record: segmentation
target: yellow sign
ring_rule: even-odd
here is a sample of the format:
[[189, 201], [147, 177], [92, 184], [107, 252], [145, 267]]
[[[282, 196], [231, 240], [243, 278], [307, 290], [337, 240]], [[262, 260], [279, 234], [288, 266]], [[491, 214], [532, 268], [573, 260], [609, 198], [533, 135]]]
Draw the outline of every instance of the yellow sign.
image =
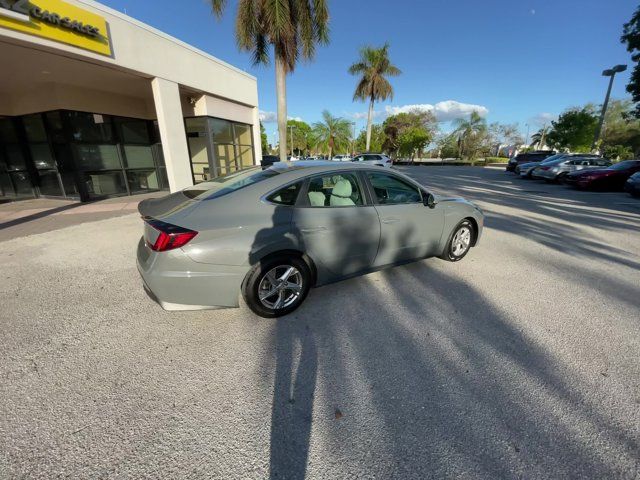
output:
[[0, 26], [22, 32], [71, 45], [104, 55], [111, 56], [112, 52], [107, 21], [103, 17], [68, 3], [58, 0], [0, 0]]

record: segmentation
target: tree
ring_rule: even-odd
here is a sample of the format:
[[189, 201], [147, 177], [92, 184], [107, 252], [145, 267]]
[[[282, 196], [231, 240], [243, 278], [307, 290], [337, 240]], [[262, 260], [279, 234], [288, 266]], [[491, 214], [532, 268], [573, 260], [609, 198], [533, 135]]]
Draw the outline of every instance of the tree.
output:
[[608, 145], [603, 147], [603, 151], [604, 157], [609, 159], [618, 161], [623, 160], [634, 159], [634, 154], [631, 148], [626, 146], [620, 145]]
[[323, 121], [314, 123], [313, 128], [313, 134], [316, 146], [327, 149], [330, 159], [336, 150], [342, 150], [347, 151], [351, 138], [351, 124], [348, 120], [338, 117], [334, 117], [326, 109], [322, 113]]
[[359, 134], [355, 141], [355, 150], [359, 152], [371, 151], [372, 152], [382, 152], [385, 136], [382, 124], [373, 124], [371, 129], [370, 144], [369, 151], [366, 147], [367, 135], [367, 130], [363, 129]]
[[267, 135], [264, 127], [261, 121], [260, 123], [260, 129], [261, 143], [261, 147], [263, 154], [268, 154], [269, 152], [269, 147]]
[[546, 143], [553, 148], [563, 150], [568, 150], [574, 152], [589, 152], [598, 122], [598, 117], [593, 106], [587, 106], [580, 108], [573, 108], [568, 110], [561, 114], [557, 120], [551, 122], [551, 127], [546, 136]]
[[310, 125], [303, 121], [290, 119], [287, 123], [288, 132], [293, 135], [289, 140], [287, 148], [291, 149], [291, 142], [293, 139], [293, 151], [299, 155], [305, 152], [308, 152], [312, 145], [312, 136], [311, 134], [312, 130]]
[[443, 134], [436, 139], [436, 143], [438, 151], [436, 156], [440, 158], [458, 158], [460, 154], [459, 149], [459, 144], [456, 132], [453, 133]]
[[461, 118], [454, 120], [455, 132], [459, 140], [460, 155], [467, 158], [473, 162], [486, 145], [488, 137], [488, 130], [486, 120], [476, 111], [472, 111], [468, 119]]
[[[436, 129], [436, 121], [434, 116], [431, 112], [419, 110], [413, 110], [409, 112], [404, 112], [390, 116], [383, 122], [383, 129], [385, 137], [383, 145], [383, 150], [393, 156], [406, 154], [413, 151], [411, 147], [419, 136], [417, 131], [420, 130], [428, 138], [421, 149], [429, 143], [434, 136]], [[413, 129], [417, 130], [413, 130], [413, 134], [407, 133]], [[421, 141], [414, 144], [420, 146]]]
[[632, 113], [636, 118], [640, 118], [640, 6], [635, 11], [630, 21], [624, 24], [623, 29], [623, 33], [621, 37], [621, 43], [626, 43], [628, 52], [631, 53], [631, 60], [636, 63], [631, 75], [630, 80], [626, 88], [632, 96], [633, 101], [636, 105]]
[[[603, 151], [608, 147], [623, 147], [635, 153], [640, 153], [640, 121], [634, 115], [634, 110], [633, 101], [628, 100], [612, 100], [609, 104], [605, 117], [603, 130], [601, 138]], [[628, 154], [623, 155], [628, 157]]]
[[367, 121], [366, 151], [370, 151], [374, 103], [379, 100], [393, 99], [393, 89], [386, 76], [397, 76], [402, 73], [398, 68], [391, 64], [389, 57], [389, 44], [385, 43], [383, 47], [379, 48], [375, 48], [368, 46], [361, 48], [359, 60], [350, 66], [348, 71], [352, 75], [359, 75], [360, 77], [353, 96], [353, 100], [369, 101], [369, 105]]
[[[287, 132], [286, 75], [294, 71], [299, 58], [313, 59], [317, 43], [323, 45], [329, 43], [328, 26], [329, 14], [326, 0], [283, 0], [273, 1], [251, 0], [239, 0], [236, 21], [236, 39], [240, 50], [252, 52], [254, 64], [268, 64], [272, 47], [275, 61], [279, 145], [280, 160], [285, 162], [287, 155]], [[214, 14], [220, 18], [226, 6], [227, 0], [210, 0]]]
[[421, 155], [421, 153], [431, 140], [430, 132], [423, 127], [411, 126], [399, 134], [399, 147], [398, 151], [401, 156], [408, 156], [413, 160], [416, 155]]

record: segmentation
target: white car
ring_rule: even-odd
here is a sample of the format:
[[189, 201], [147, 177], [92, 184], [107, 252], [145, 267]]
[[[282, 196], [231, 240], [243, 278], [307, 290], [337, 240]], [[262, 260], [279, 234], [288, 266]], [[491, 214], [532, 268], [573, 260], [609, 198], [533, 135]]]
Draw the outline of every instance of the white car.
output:
[[341, 154], [333, 156], [332, 161], [341, 161], [339, 162], [346, 161], [351, 161], [351, 156], [347, 154]]
[[373, 165], [381, 166], [386, 168], [390, 168], [393, 164], [392, 160], [387, 156], [383, 154], [374, 154], [368, 153], [356, 156], [353, 160], [355, 162], [360, 162]]

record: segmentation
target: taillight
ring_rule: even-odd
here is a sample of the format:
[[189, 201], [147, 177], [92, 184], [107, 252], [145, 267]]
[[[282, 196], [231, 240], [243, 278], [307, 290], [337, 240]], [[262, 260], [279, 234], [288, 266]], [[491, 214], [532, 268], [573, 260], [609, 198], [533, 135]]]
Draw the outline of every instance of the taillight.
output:
[[150, 248], [155, 251], [161, 252], [179, 248], [185, 245], [195, 237], [199, 232], [153, 219], [151, 219], [146, 221], [150, 226], [159, 232], [159, 234], [153, 245], [149, 244]]

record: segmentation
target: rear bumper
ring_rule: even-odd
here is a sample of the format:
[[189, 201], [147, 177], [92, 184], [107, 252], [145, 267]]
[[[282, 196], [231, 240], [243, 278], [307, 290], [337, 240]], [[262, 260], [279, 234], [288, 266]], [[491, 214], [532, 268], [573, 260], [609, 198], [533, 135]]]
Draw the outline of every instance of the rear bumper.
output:
[[149, 250], [142, 237], [138, 243], [137, 258], [137, 266], [146, 288], [157, 302], [166, 310], [191, 310], [208, 309], [218, 307], [237, 307], [239, 303], [239, 296], [242, 282], [249, 270], [248, 266], [213, 265], [194, 262], [180, 249], [163, 252], [156, 252]]
[[506, 171], [509, 172], [514, 172], [516, 168], [517, 164], [514, 164], [508, 163], [506, 167]]
[[556, 178], [556, 173], [550, 171], [540, 170], [534, 170], [531, 175], [531, 177], [535, 179], [539, 179], [552, 180]]

